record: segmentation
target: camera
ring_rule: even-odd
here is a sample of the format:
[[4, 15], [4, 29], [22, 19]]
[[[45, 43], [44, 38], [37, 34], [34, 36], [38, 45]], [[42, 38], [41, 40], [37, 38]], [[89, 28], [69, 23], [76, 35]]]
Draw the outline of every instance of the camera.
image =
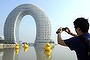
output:
[[66, 31], [67, 29], [67, 27], [63, 28], [62, 27], [60, 28], [56, 31], [57, 34], [61, 32], [59, 31]]
[[66, 31], [67, 28], [62, 28], [62, 31]]

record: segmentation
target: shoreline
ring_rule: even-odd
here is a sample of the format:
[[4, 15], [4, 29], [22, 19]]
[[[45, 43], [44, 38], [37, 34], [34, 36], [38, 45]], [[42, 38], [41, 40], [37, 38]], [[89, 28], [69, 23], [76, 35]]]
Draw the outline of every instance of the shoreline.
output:
[[15, 46], [15, 44], [0, 44], [0, 49], [7, 48], [14, 48]]

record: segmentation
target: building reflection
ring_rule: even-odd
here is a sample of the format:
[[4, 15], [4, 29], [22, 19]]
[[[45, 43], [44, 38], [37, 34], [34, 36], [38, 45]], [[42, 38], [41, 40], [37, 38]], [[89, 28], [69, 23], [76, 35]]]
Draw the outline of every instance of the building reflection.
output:
[[[29, 50], [30, 51], [29, 48], [23, 48], [23, 50], [21, 50], [21, 52], [19, 51], [19, 49], [15, 49], [15, 48], [5, 48], [5, 49], [0, 49], [0, 56], [2, 56], [2, 60], [19, 60], [20, 57], [22, 59], [22, 56], [20, 56], [22, 53], [27, 52]], [[38, 44], [38, 45], [34, 46], [35, 52], [36, 52], [36, 60], [52, 60], [52, 49], [48, 51], [46, 51], [44, 49], [45, 44]], [[31, 58], [27, 59], [28, 60]], [[31, 53], [29, 53], [27, 55]], [[25, 50], [23, 51], [23, 50]], [[23, 57], [24, 58], [24, 56]], [[19, 56], [18, 56], [19, 55]]]
[[0, 49], [0, 56], [3, 56], [3, 49]]
[[5, 48], [3, 51], [3, 53], [2, 60], [18, 60], [18, 54], [15, 53], [15, 49], [11, 48]]

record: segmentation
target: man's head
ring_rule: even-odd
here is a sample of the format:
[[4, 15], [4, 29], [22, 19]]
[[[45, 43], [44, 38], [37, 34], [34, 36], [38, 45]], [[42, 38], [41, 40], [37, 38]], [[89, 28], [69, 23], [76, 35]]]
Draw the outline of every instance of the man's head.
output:
[[80, 28], [81, 32], [83, 33], [87, 33], [89, 29], [89, 26], [88, 19], [82, 18], [83, 17], [79, 18], [78, 18], [73, 22], [74, 24], [75, 29]]

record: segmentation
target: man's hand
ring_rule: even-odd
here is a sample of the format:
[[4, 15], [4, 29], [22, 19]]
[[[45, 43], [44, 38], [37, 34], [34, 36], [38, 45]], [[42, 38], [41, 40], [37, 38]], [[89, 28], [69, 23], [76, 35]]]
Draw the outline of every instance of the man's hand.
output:
[[58, 33], [62, 33], [62, 28], [61, 27], [56, 31], [57, 35]]
[[67, 26], [65, 32], [68, 32], [66, 33], [71, 34], [71, 32], [69, 28]]

